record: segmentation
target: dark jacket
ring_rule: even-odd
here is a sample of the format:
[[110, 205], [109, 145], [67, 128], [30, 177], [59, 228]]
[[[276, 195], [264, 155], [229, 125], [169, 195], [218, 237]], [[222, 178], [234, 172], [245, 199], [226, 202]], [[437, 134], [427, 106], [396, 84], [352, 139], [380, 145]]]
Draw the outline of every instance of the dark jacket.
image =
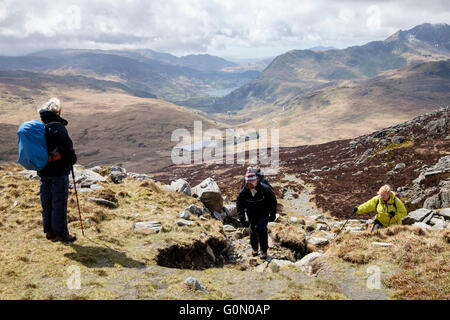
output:
[[61, 155], [61, 159], [53, 162], [49, 162], [43, 170], [38, 171], [38, 175], [42, 177], [61, 176], [65, 176], [69, 174], [72, 165], [76, 163], [77, 157], [73, 148], [73, 144], [65, 127], [68, 123], [65, 119], [61, 118], [57, 113], [51, 111], [43, 110], [40, 113], [41, 120], [45, 125], [45, 133], [48, 153], [50, 153], [56, 150]]
[[274, 193], [272, 190], [272, 188], [265, 184], [260, 182], [255, 188], [257, 192], [253, 198], [250, 189], [246, 186], [243, 187], [238, 195], [236, 204], [237, 206], [238, 217], [241, 221], [245, 221], [245, 211], [247, 211], [247, 215], [270, 215], [270, 217], [275, 218], [277, 207], [277, 201]]

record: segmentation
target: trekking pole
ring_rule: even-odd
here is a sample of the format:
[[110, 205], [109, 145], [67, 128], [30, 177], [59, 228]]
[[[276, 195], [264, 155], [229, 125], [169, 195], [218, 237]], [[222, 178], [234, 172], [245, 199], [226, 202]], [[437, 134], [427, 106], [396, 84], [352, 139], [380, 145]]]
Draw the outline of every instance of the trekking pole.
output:
[[350, 219], [349, 217], [340, 229], [338, 233], [339, 235], [349, 220]]
[[73, 181], [74, 187], [75, 192], [76, 196], [77, 203], [79, 215], [81, 226], [82, 231], [82, 235], [85, 236], [84, 231], [82, 220], [80, 207], [79, 202], [78, 195], [76, 187], [75, 177], [73, 167], [72, 165], [71, 169]]

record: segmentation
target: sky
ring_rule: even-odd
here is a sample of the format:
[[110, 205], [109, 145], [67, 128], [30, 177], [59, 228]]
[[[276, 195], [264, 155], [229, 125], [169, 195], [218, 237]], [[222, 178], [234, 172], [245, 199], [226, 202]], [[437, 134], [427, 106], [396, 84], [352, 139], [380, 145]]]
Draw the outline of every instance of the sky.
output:
[[38, 0], [0, 0], [0, 55], [22, 55], [46, 49], [76, 48], [81, 49], [151, 49], [180, 56], [188, 54], [211, 54], [231, 59], [256, 59], [276, 56], [293, 49], [306, 49], [317, 46], [332, 46], [340, 49], [355, 45], [362, 45], [373, 40], [383, 40], [399, 30], [406, 30], [423, 23], [450, 23], [450, 1], [446, 0], [307, 0], [125, 0]]

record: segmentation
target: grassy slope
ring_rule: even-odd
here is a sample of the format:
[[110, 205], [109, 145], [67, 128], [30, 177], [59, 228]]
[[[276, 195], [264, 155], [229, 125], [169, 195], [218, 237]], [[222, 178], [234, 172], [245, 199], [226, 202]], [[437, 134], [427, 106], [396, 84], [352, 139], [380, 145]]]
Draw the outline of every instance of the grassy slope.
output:
[[[155, 260], [159, 248], [166, 248], [172, 245], [189, 245], [198, 240], [205, 241], [209, 237], [224, 239], [220, 223], [213, 219], [190, 218], [196, 225], [190, 228], [176, 226], [177, 213], [192, 203], [200, 204], [194, 199], [185, 195], [162, 192], [159, 183], [140, 183], [127, 178], [122, 185], [103, 184], [108, 191], [97, 191], [98, 195], [109, 195], [117, 199], [119, 205], [118, 209], [107, 209], [87, 201], [88, 195], [80, 193], [80, 202], [84, 218], [89, 218], [90, 222], [84, 224], [87, 237], [82, 238], [73, 191], [69, 197], [69, 231], [77, 233], [79, 240], [73, 244], [66, 245], [46, 240], [42, 231], [37, 181], [27, 180], [17, 173], [22, 169], [13, 163], [0, 167], [0, 213], [0, 299], [346, 299], [350, 298], [371, 299], [378, 297], [434, 299], [449, 299], [448, 252], [449, 231], [428, 232], [405, 226], [381, 231], [371, 235], [366, 233], [359, 235], [344, 234], [327, 248], [328, 258], [312, 265], [318, 277], [309, 277], [295, 268], [290, 267], [277, 273], [259, 273], [238, 265], [226, 265], [222, 268], [211, 268], [203, 271], [160, 267]], [[377, 265], [382, 272], [383, 291], [375, 293], [365, 288], [366, 270], [369, 265]], [[133, 222], [157, 220], [164, 224], [160, 234], [140, 234], [133, 232]], [[70, 266], [79, 267], [81, 274], [81, 290], [68, 290], [66, 285], [71, 273], [67, 271]], [[190, 291], [182, 283], [189, 276], [195, 276], [209, 289], [208, 293]], [[395, 246], [387, 248], [371, 246], [372, 241], [392, 242]], [[13, 201], [18, 201], [18, 205], [13, 208]]]
[[89, 165], [121, 163], [131, 170], [146, 171], [171, 164], [170, 154], [171, 147], [179, 142], [171, 142], [171, 135], [174, 130], [180, 128], [188, 129], [193, 134], [194, 121], [202, 121], [204, 129], [221, 126], [209, 120], [198, 111], [183, 107], [174, 105], [161, 100], [135, 97], [117, 89], [101, 90], [88, 89], [81, 87], [72, 87], [66, 84], [59, 84], [52, 81], [15, 84], [6, 81], [0, 83], [0, 102], [2, 106], [0, 110], [1, 119], [0, 128], [0, 153], [3, 160], [13, 160], [17, 158], [16, 134], [17, 126], [26, 121], [40, 118], [35, 108], [53, 96], [59, 97], [63, 106], [63, 117], [69, 121], [68, 130], [73, 142], [81, 164]]
[[[262, 116], [239, 126], [246, 128], [280, 128], [280, 145], [287, 146], [322, 143], [339, 139], [346, 139], [369, 133], [379, 129], [406, 121], [414, 117], [445, 105], [449, 98], [450, 86], [450, 61], [442, 62], [417, 64], [397, 71], [389, 72], [379, 77], [358, 83], [347, 82], [340, 85], [319, 90], [307, 96], [301, 96], [291, 99], [284, 105], [285, 111], [281, 107], [277, 107], [277, 111], [264, 114], [257, 111], [261, 106], [251, 108], [243, 112], [242, 117], [249, 117], [257, 112]], [[220, 118], [226, 122], [226, 117]]]

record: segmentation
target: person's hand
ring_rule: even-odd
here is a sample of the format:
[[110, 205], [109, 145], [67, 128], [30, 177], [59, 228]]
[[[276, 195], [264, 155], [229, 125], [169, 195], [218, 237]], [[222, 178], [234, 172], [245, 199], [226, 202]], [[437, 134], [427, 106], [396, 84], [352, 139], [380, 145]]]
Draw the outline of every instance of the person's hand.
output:
[[274, 222], [276, 218], [276, 214], [271, 214], [269, 217], [269, 222]]
[[249, 227], [250, 225], [250, 223], [246, 220], [242, 220], [241, 223], [241, 225], [245, 228]]
[[358, 210], [358, 207], [354, 207], [352, 213], [352, 214], [356, 214]]
[[389, 212], [389, 217], [392, 218], [394, 217], [396, 213], [392, 210]]

